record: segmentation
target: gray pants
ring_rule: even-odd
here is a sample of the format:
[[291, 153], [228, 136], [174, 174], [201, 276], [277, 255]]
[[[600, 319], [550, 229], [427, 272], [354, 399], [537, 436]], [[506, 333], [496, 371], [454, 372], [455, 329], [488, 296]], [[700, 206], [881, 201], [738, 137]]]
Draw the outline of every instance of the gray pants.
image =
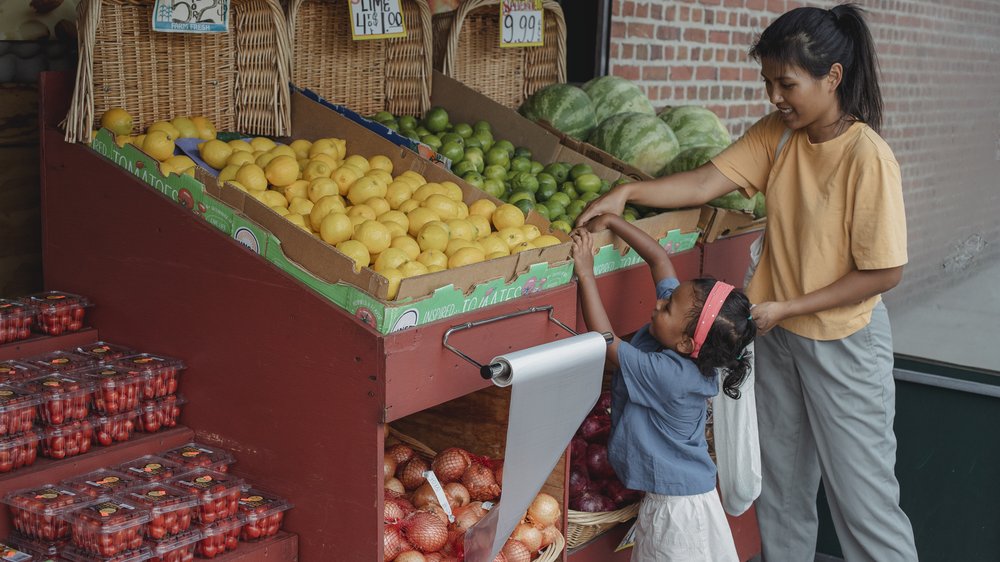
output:
[[756, 393], [762, 463], [762, 493], [756, 505], [765, 562], [802, 562], [814, 560], [818, 525], [816, 499], [821, 476], [827, 495], [833, 520], [846, 561], [908, 562], [917, 560], [911, 524], [899, 506], [899, 485], [894, 473], [896, 442], [893, 430], [895, 403], [891, 333], [886, 308], [879, 302], [868, 326], [843, 340], [819, 341], [803, 338], [778, 327], [756, 340]]

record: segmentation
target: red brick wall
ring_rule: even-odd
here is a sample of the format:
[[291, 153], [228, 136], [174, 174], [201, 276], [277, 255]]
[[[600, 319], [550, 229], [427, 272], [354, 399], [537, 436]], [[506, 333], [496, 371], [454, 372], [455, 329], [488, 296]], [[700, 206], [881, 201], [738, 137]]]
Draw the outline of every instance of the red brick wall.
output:
[[[985, 264], [1000, 258], [1000, 7], [995, 0], [862, 0], [880, 56], [886, 112], [883, 134], [894, 150], [902, 168], [908, 222], [910, 260], [903, 283], [886, 298], [889, 302], [950, 284]], [[745, 54], [754, 39], [777, 15], [804, 3], [782, 0], [613, 0], [609, 72], [637, 81], [657, 107], [695, 103], [707, 106], [721, 116], [735, 137], [743, 133], [754, 121], [771, 110], [759, 77], [759, 66]], [[820, 2], [819, 6], [832, 7], [834, 2]]]

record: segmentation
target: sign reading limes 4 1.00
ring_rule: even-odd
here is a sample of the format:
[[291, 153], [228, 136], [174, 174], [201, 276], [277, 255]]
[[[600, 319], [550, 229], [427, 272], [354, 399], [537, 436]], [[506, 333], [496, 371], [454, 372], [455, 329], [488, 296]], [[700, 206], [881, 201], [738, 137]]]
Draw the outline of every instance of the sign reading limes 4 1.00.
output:
[[518, 47], [543, 46], [543, 18], [544, 14], [542, 0], [500, 0], [500, 22], [501, 26], [500, 41], [500, 47]]
[[384, 38], [405, 37], [406, 34], [400, 0], [349, 0], [352, 25], [352, 36], [354, 40], [362, 40]]

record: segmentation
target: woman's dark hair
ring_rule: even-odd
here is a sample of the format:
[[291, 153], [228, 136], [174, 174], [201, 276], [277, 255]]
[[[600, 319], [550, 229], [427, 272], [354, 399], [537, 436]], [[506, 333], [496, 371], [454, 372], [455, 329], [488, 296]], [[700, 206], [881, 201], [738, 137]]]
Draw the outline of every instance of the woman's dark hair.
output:
[[[755, 338], [757, 331], [756, 325], [750, 315], [750, 302], [742, 291], [733, 290], [727, 298], [709, 331], [696, 359], [692, 359], [704, 376], [715, 376], [716, 368], [725, 371], [723, 379], [723, 390], [727, 396], [737, 400], [740, 396], [739, 388], [746, 379], [751, 369], [751, 353], [744, 350]], [[708, 296], [717, 281], [710, 278], [694, 279], [694, 303], [690, 320], [685, 330], [689, 337], [693, 338], [700, 314]]]
[[838, 99], [842, 110], [848, 115], [866, 123], [877, 132], [882, 125], [883, 103], [877, 75], [878, 61], [870, 31], [862, 15], [862, 9], [854, 4], [841, 4], [829, 10], [812, 7], [800, 7], [783, 14], [766, 28], [749, 51], [750, 56], [759, 61], [766, 59], [782, 64], [799, 66], [817, 79], [827, 75], [834, 63], [840, 63], [844, 69], [842, 81], [837, 90]]

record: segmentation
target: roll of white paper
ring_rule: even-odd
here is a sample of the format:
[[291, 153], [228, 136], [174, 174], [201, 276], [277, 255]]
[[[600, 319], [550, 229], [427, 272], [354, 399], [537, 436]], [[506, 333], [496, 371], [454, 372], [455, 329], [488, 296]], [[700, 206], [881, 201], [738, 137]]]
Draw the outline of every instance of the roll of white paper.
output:
[[490, 562], [501, 549], [561, 457], [579, 426], [595, 404], [600, 394], [607, 346], [604, 336], [596, 332], [591, 332], [500, 356], [492, 361], [510, 366], [507, 377], [494, 377], [496, 386], [512, 386], [504, 462], [502, 495], [499, 504], [467, 533], [465, 539], [465, 561], [470, 562]]

